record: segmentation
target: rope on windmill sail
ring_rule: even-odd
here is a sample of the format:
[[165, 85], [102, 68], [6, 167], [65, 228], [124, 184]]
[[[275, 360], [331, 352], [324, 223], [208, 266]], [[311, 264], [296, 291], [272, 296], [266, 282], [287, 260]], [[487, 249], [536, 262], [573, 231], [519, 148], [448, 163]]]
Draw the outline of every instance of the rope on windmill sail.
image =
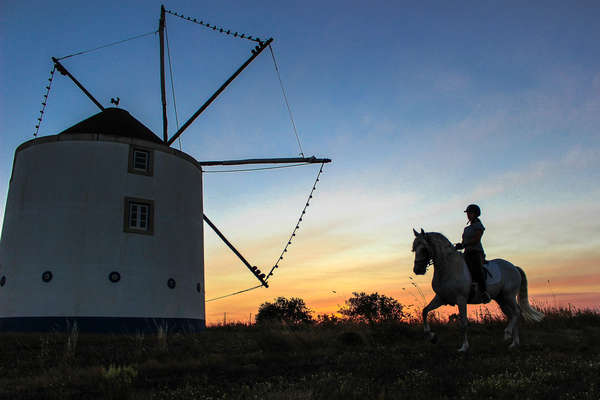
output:
[[[303, 220], [303, 216], [306, 214], [306, 210], [309, 205], [314, 193], [316, 186], [320, 179], [320, 175], [323, 173], [324, 163], [322, 163], [305, 205], [289, 239], [288, 240], [280, 256], [274, 266], [266, 276], [265, 281], [266, 281], [272, 276], [275, 269], [279, 267], [279, 263], [283, 260], [283, 256], [287, 251], [288, 247], [292, 244], [293, 239], [296, 235], [296, 232], [299, 228], [300, 224]], [[205, 300], [205, 302], [209, 302], [233, 296], [239, 294], [243, 293], [263, 287], [262, 284], [253, 287], [221, 296]]]
[[98, 50], [108, 47], [124, 43], [133, 40], [141, 38], [149, 35], [156, 34], [159, 30], [154, 30], [156, 31], [149, 32], [118, 41], [109, 43], [98, 47], [78, 52], [58, 58], [56, 59], [61, 60], [72, 57], [89, 53]]
[[195, 23], [206, 27], [214, 31], [238, 38], [244, 39], [260, 43], [264, 42], [260, 38], [242, 33], [234, 32], [230, 29], [219, 27], [215, 25], [212, 25], [202, 20], [198, 21], [196, 18], [188, 17], [173, 11], [169, 10], [165, 10], [166, 13], [173, 15], [187, 21]]
[[278, 65], [276, 61], [272, 47], [269, 44], [269, 48], [277, 75], [283, 95], [284, 99], [290, 118], [299, 148], [301, 157], [304, 157], [304, 155], [298, 134], [291, 109], [281, 77], [279, 70]]
[[[85, 54], [108, 47], [116, 45], [157, 33], [159, 31], [155, 30], [156, 31], [149, 32], [118, 41], [110, 43], [94, 48], [78, 52], [61, 57], [57, 58], [57, 60], [61, 60], [76, 56]], [[37, 137], [43, 117], [47, 103], [48, 98], [53, 80], [54, 74], [56, 70], [56, 65], [54, 65], [50, 73], [49, 82], [46, 87], [46, 92], [41, 103], [42, 107], [40, 111], [40, 115], [37, 119], [37, 122], [35, 126], [34, 138]]]
[[296, 237], [296, 233], [299, 228], [307, 209], [310, 204], [310, 200], [313, 198], [313, 194], [320, 179], [321, 174], [323, 173], [324, 163], [322, 163], [312, 188], [306, 202], [304, 207], [296, 224], [288, 240], [275, 264], [266, 276], [265, 281], [267, 281], [274, 274], [274, 270], [279, 267], [279, 263], [283, 260], [284, 254], [288, 251], [288, 247], [292, 244], [293, 239]]
[[37, 123], [35, 127], [34, 138], [36, 138], [39, 132], [39, 129], [42, 121], [51, 87], [53, 80], [54, 74], [56, 70], [55, 64], [50, 73], [50, 75], [48, 79], [48, 83], [46, 87], [46, 92], [43, 96], [43, 99], [41, 103], [42, 107], [40, 111], [40, 114], [37, 120]]
[[[204, 170], [203, 168], [203, 173], [219, 173], [242, 172], [247, 172], [267, 170], [286, 168], [287, 168], [310, 165], [312, 163], [300, 163], [296, 164], [287, 165], [279, 166], [266, 167], [254, 168], [243, 169], [221, 170]], [[207, 167], [202, 167], [205, 168]]]
[[263, 287], [262, 283], [261, 285], [259, 285], [242, 290], [228, 294], [221, 296], [205, 300], [205, 302], [209, 302], [225, 298], [229, 297], [246, 292], [254, 290], [258, 288]]
[[[167, 53], [169, 65], [170, 77], [170, 81], [171, 85], [175, 117], [177, 130], [179, 130], [178, 112], [177, 111], [175, 91], [174, 84], [172, 66], [169, 41], [166, 26], [166, 21], [165, 24], [165, 35], [167, 47]], [[178, 139], [179, 146], [179, 150], [182, 151], [181, 136]]]

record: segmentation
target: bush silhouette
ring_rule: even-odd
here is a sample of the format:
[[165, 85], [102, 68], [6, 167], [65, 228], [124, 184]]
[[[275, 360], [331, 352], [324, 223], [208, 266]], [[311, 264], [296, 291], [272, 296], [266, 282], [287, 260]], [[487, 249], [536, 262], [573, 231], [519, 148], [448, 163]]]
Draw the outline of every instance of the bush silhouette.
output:
[[372, 324], [383, 322], [399, 321], [407, 316], [403, 311], [403, 305], [393, 298], [375, 292], [370, 294], [353, 292], [353, 296], [345, 301], [345, 305], [339, 309], [339, 313], [354, 321]]
[[276, 322], [296, 325], [309, 322], [312, 322], [312, 311], [308, 308], [303, 299], [293, 297], [289, 299], [283, 297], [279, 297], [273, 301], [275, 302], [266, 302], [260, 305], [256, 317], [256, 323], [271, 323]]

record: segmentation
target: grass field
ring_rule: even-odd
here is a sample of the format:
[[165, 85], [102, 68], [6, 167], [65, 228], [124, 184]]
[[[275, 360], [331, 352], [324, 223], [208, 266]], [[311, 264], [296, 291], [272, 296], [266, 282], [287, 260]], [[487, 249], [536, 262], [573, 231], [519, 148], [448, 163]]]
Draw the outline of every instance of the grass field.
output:
[[458, 327], [452, 322], [434, 322], [433, 327], [439, 334], [440, 342], [434, 345], [424, 341], [421, 327], [416, 321], [372, 326], [338, 323], [294, 327], [284, 326], [246, 326], [240, 324], [212, 327], [199, 334], [117, 335], [95, 335], [77, 333], [0, 334], [0, 399], [345, 399], [503, 399], [600, 399], [600, 313], [596, 310], [552, 309], [542, 323], [522, 325], [521, 348], [510, 352], [502, 339], [505, 321], [489, 316], [470, 323], [471, 351], [465, 355], [456, 353], [460, 340]]

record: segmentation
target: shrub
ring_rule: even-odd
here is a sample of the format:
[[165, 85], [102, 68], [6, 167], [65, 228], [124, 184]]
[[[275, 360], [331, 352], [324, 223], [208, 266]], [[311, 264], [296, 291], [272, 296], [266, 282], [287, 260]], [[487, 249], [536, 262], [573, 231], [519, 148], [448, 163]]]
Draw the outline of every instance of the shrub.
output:
[[102, 369], [101, 374], [102, 377], [101, 386], [105, 398], [114, 399], [125, 399], [130, 397], [133, 383], [138, 373], [136, 369], [132, 366], [120, 366], [110, 365], [108, 369]]
[[325, 314], [318, 314], [316, 318], [316, 322], [319, 326], [326, 327], [333, 327], [339, 324], [342, 320], [334, 314], [327, 314], [323, 313]]
[[293, 298], [287, 299], [284, 297], [279, 297], [272, 302], [266, 302], [260, 305], [256, 317], [256, 323], [276, 322], [296, 325], [304, 323], [312, 322], [312, 312], [301, 298]]
[[403, 311], [403, 305], [393, 298], [376, 293], [367, 294], [364, 292], [353, 292], [353, 296], [346, 301], [344, 306], [340, 308], [339, 313], [354, 321], [372, 324], [384, 322], [399, 321], [407, 316]]

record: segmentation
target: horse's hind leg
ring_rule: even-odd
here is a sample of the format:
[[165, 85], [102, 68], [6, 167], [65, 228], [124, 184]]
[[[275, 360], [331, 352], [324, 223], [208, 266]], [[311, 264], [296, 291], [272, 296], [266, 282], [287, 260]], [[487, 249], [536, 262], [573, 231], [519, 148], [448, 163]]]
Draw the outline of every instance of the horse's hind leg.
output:
[[430, 341], [434, 343], [437, 341], [436, 334], [432, 332], [427, 318], [429, 312], [434, 310], [438, 308], [445, 303], [436, 295], [427, 306], [423, 309], [422, 313], [422, 317], [424, 326], [424, 331], [425, 335]]
[[512, 344], [508, 347], [513, 348], [520, 345], [519, 328], [519, 324], [521, 316], [521, 310], [519, 305], [514, 297], [512, 296], [510, 306], [513, 311], [511, 322], [512, 326]]
[[505, 340], [507, 337], [507, 333], [512, 336], [512, 342], [508, 348], [513, 348], [519, 346], [520, 342], [519, 333], [519, 322], [521, 313], [520, 308], [514, 296], [509, 296], [503, 299], [501, 303], [501, 307], [509, 319], [509, 323], [505, 331]]
[[461, 324], [461, 332], [463, 336], [463, 342], [461, 348], [457, 351], [462, 352], [467, 352], [470, 346], [469, 345], [467, 334], [468, 323], [467, 310], [467, 303], [466, 299], [461, 300], [463, 301], [459, 301], [458, 305]]
[[507, 306], [505, 300], [499, 299], [498, 298], [497, 302], [500, 307], [502, 311], [505, 315], [509, 323], [507, 326], [504, 330], [504, 340], [507, 341], [511, 339], [513, 334], [511, 326], [512, 315], [511, 308]]

